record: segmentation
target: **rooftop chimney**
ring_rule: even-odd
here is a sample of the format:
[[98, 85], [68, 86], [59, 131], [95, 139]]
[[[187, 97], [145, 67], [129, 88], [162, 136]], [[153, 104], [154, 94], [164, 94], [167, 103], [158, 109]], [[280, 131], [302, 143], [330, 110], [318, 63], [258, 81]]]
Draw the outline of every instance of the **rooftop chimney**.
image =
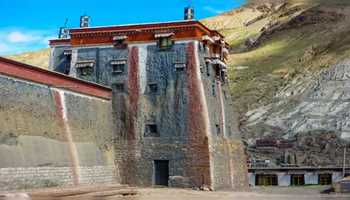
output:
[[184, 20], [193, 20], [194, 18], [194, 16], [195, 12], [193, 7], [186, 7], [185, 10], [184, 16]]
[[90, 17], [86, 15], [84, 15], [80, 17], [80, 26], [81, 28], [85, 28], [89, 27], [90, 23], [89, 25], [90, 21]]

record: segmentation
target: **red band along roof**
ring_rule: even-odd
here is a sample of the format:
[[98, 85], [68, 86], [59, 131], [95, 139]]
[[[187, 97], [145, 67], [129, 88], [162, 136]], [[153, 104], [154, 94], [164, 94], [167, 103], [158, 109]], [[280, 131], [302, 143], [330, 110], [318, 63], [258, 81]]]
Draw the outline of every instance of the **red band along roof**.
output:
[[112, 92], [111, 88], [78, 79], [59, 73], [47, 70], [42, 69], [37, 67], [0, 57], [0, 74], [37, 83], [46, 85], [51, 87], [64, 89], [70, 91], [88, 95], [110, 100], [112, 96]]
[[112, 43], [113, 39], [112, 40], [113, 36], [120, 35], [124, 35], [131, 36], [126, 40], [134, 42], [154, 40], [154, 34], [176, 31], [175, 38], [180, 39], [192, 38], [195, 39], [201, 39], [201, 37], [205, 35], [214, 36], [218, 36], [223, 39], [225, 37], [215, 30], [210, 29], [200, 22], [192, 20], [187, 21], [182, 21], [168, 22], [158, 23], [136, 24], [125, 25], [109, 26], [94, 27], [80, 28], [75, 28], [68, 30], [70, 31], [71, 39], [61, 39], [51, 40], [49, 44], [54, 45], [66, 44], [77, 45], [98, 44], [107, 43]]

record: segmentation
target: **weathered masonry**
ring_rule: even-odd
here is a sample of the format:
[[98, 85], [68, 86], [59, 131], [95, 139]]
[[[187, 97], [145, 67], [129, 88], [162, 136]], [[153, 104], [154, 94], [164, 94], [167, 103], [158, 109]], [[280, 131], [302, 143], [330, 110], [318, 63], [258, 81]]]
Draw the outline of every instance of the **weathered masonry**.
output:
[[0, 57], [0, 190], [25, 189], [29, 188], [81, 184], [93, 184], [119, 182], [114, 161], [114, 148], [113, 140], [116, 130], [111, 109], [112, 90], [106, 87], [80, 80], [61, 74], [45, 70], [6, 59]]
[[162, 185], [177, 187], [198, 187], [207, 186], [214, 189], [239, 189], [247, 186], [247, 171], [245, 157], [232, 108], [230, 94], [228, 88], [226, 57], [229, 51], [222, 35], [216, 31], [211, 30], [198, 21], [187, 20], [174, 22], [119, 26], [89, 27], [70, 29], [70, 38], [51, 40], [52, 54], [50, 62], [51, 69], [77, 78], [93, 82], [113, 88], [113, 113], [115, 117], [114, 122], [117, 129], [115, 139], [115, 159], [122, 183], [141, 186]]

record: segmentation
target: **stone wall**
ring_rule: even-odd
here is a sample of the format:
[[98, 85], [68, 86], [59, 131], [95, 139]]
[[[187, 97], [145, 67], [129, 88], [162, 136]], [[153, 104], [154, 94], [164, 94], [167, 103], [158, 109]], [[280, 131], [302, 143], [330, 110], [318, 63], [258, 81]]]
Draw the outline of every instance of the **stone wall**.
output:
[[[67, 186], [73, 185], [73, 176], [72, 172], [71, 167], [26, 167], [22, 168], [0, 168], [0, 191], [19, 190], [23, 189], [42, 188], [48, 187]], [[81, 176], [83, 177], [81, 180], [81, 184], [94, 184], [115, 183], [115, 166], [114, 165], [110, 166], [102, 166], [80, 167]]]
[[71, 185], [75, 183], [84, 184], [107, 182], [118, 182], [114, 165], [114, 152], [113, 143], [115, 131], [110, 100], [85, 95], [48, 85], [27, 81], [23, 79], [0, 75], [0, 186], [1, 190], [30, 188], [35, 187]]
[[[115, 160], [120, 170], [118, 175], [123, 183], [141, 186], [152, 186], [154, 182], [154, 160], [169, 160], [169, 182], [171, 186], [191, 187], [200, 187], [205, 186], [217, 189], [241, 189], [247, 186], [246, 162], [230, 100], [227, 83], [223, 84], [216, 80], [213, 66], [209, 65], [206, 71], [205, 59], [210, 57], [207, 49], [197, 41], [176, 41], [174, 46], [168, 49], [160, 49], [156, 43], [134, 44], [129, 44], [127, 48], [119, 48], [110, 46], [88, 47], [74, 47], [72, 53], [72, 66], [69, 75], [113, 87], [113, 108], [115, 124], [118, 131], [115, 138]], [[89, 75], [81, 76], [75, 68], [75, 64], [85, 60], [95, 60], [94, 72]], [[112, 73], [111, 60], [124, 60], [128, 60], [123, 73]], [[148, 125], [155, 125], [157, 130], [155, 135], [147, 133]], [[156, 91], [152, 91], [151, 85], [156, 85]], [[185, 69], [178, 69], [174, 66], [183, 67]], [[217, 134], [217, 129], [222, 130]]]

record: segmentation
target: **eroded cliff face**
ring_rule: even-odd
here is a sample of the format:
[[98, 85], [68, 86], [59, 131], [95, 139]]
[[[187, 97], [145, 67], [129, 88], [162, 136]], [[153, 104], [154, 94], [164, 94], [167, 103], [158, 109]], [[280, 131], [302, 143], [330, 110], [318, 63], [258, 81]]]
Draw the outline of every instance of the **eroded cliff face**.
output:
[[350, 63], [349, 38], [348, 34], [349, 30], [350, 2], [338, 0], [332, 1], [315, 0], [303, 1], [295, 0], [273, 1], [253, 1], [241, 8], [204, 21], [206, 24], [221, 31], [226, 37], [231, 46], [230, 67], [231, 92], [233, 96], [234, 106], [240, 115], [240, 130], [246, 142], [248, 152], [252, 159], [263, 160], [271, 160], [271, 166], [291, 165], [306, 166], [343, 166], [343, 147], [345, 143], [343, 138], [349, 137], [348, 117], [349, 118], [348, 92]]
[[292, 147], [278, 153], [269, 150], [261, 151], [252, 150], [252, 156], [256, 158], [261, 158], [270, 159], [276, 161], [287, 154], [291, 154], [292, 158], [289, 164], [294, 164], [306, 166], [342, 166], [343, 162], [343, 147], [346, 143], [346, 139], [350, 139], [350, 92], [349, 88], [350, 84], [350, 59], [342, 61], [328, 69], [323, 70], [313, 76], [304, 76], [296, 78], [292, 83], [284, 88], [274, 97], [273, 102], [267, 105], [251, 111], [246, 114], [247, 119], [244, 123], [244, 133], [250, 144], [255, 144], [255, 139], [262, 138], [282, 138], [288, 140]]

